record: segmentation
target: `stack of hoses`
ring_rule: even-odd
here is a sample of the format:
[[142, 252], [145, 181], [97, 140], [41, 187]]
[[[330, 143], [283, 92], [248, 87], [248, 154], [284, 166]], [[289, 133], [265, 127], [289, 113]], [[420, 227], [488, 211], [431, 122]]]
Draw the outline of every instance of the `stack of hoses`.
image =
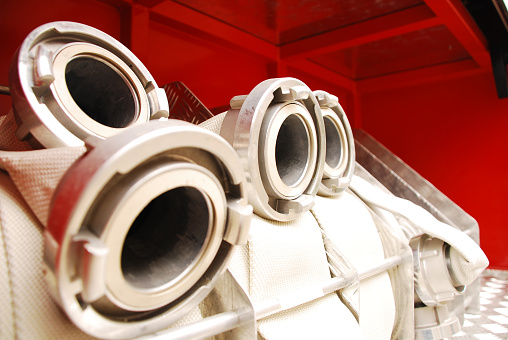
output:
[[[347, 338], [352, 339], [399, 339], [415, 337], [413, 321], [413, 282], [415, 307], [446, 306], [489, 264], [481, 249], [464, 234], [436, 220], [415, 205], [384, 192], [357, 176], [351, 127], [337, 97], [320, 90], [313, 92], [302, 82], [293, 78], [268, 79], [257, 85], [248, 95], [233, 97], [230, 110], [197, 125], [169, 119], [167, 96], [137, 58], [125, 47], [107, 35], [88, 26], [67, 22], [55, 22], [37, 28], [27, 37], [13, 59], [9, 78], [14, 110], [0, 120], [0, 195], [0, 280], [0, 299], [5, 307], [0, 316], [0, 337], [25, 339], [39, 337], [124, 339], [152, 334], [178, 323], [199, 320], [202, 316], [198, 305], [211, 291], [228, 268], [255, 305], [277, 299], [281, 312], [260, 317], [256, 324], [259, 339]], [[334, 277], [346, 277], [346, 287], [333, 294], [316, 293], [316, 287]], [[391, 257], [399, 257], [399, 267], [376, 271], [377, 266]], [[417, 313], [416, 335], [429, 334], [439, 338], [439, 327], [432, 327], [431, 333], [420, 332]], [[58, 313], [47, 287], [51, 294], [77, 329]], [[412, 247], [416, 267], [410, 269]], [[189, 111], [182, 116], [193, 120]]]
[[[389, 209], [369, 200], [369, 192], [376, 196], [380, 190], [373, 186], [363, 190], [359, 177], [353, 176], [355, 168], [353, 139], [350, 126], [337, 98], [323, 91], [314, 92], [315, 102], [308, 87], [296, 79], [284, 78], [264, 81], [254, 88], [249, 95], [234, 97], [231, 101], [231, 109], [204, 122], [199, 125], [223, 136], [236, 150], [241, 160], [248, 179], [249, 200], [259, 218], [255, 217], [247, 245], [239, 251], [230, 268], [252, 296], [254, 303], [263, 300], [256, 295], [262, 285], [265, 299], [290, 288], [283, 285], [285, 281], [295, 282], [299, 276], [309, 278], [290, 260], [299, 256], [299, 249], [312, 247], [301, 239], [292, 244], [287, 241], [298, 233], [298, 216], [304, 216], [309, 208], [324, 236], [329, 242], [325, 242], [325, 250], [329, 255], [331, 251], [326, 246], [332, 244], [348, 262], [358, 269], [373, 267], [382, 260], [394, 254], [411, 254], [411, 238], [406, 239], [407, 229], [403, 223], [388, 224], [369, 208]], [[343, 289], [339, 294], [344, 303], [358, 319], [362, 333], [369, 339], [381, 339], [413, 337], [413, 270], [406, 262], [400, 269], [381, 273], [360, 281], [358, 285]], [[431, 227], [436, 221], [413, 214], [407, 218], [424, 233], [429, 233], [448, 245], [446, 254], [439, 261], [450, 261], [441, 271], [421, 271], [415, 285], [417, 293], [427, 279], [433, 282], [451, 279], [451, 299], [462, 291], [460, 285], [466, 284], [481, 273], [487, 264], [479, 247], [470, 241], [465, 248], [466, 236], [446, 225], [440, 230]], [[290, 318], [287, 311], [269, 321], [259, 320], [258, 331], [262, 338], [271, 338], [265, 324], [288, 331], [298, 329], [295, 333], [306, 334], [303, 329], [311, 325], [304, 321], [308, 316], [298, 315], [299, 310], [293, 310], [291, 316], [299, 322], [285, 323]], [[269, 268], [259, 269], [259, 244], [271, 244], [264, 252], [282, 261], [271, 260]], [[474, 259], [472, 263], [462, 260], [466, 255], [464, 251], [468, 246]], [[285, 221], [293, 221], [287, 224], [284, 236], [278, 234], [278, 226]], [[312, 327], [315, 334], [327, 334], [326, 326]], [[316, 171], [307, 183], [306, 174], [321, 167], [321, 176]], [[321, 197], [316, 197], [316, 178], [322, 179], [317, 190]], [[314, 253], [322, 251], [316, 242]], [[405, 200], [404, 205], [409, 205], [417, 207]], [[322, 124], [318, 121], [321, 110]], [[283, 260], [288, 253], [290, 259]], [[354, 184], [348, 189], [354, 177]]]
[[[198, 305], [212, 289], [226, 269], [235, 246], [245, 242], [253, 209], [247, 202], [244, 174], [235, 152], [229, 144], [215, 134], [185, 122], [167, 119], [168, 104], [165, 95], [139, 60], [121, 44], [104, 33], [84, 25], [67, 22], [55, 22], [38, 27], [23, 42], [11, 64], [10, 77], [13, 112], [3, 118], [0, 163], [8, 175], [2, 175], [4, 185], [0, 215], [5, 254], [2, 267], [9, 275], [1, 296], [10, 302], [0, 318], [9, 324], [4, 328], [13, 338], [30, 339], [39, 337], [86, 338], [85, 334], [106, 339], [124, 339], [150, 334], [170, 326], [184, 317], [195, 320], [201, 317]], [[70, 326], [49, 300], [48, 290], [77, 328]], [[19, 244], [18, 239], [24, 239], [24, 246]], [[43, 284], [43, 275], [49, 285]]]
[[[317, 193], [327, 196], [352, 196], [345, 191], [354, 173], [354, 145], [350, 126], [337, 98], [322, 91], [311, 92], [303, 82], [290, 78], [266, 80], [254, 88], [249, 95], [236, 97], [231, 100], [231, 109], [200, 125], [218, 133], [231, 143], [242, 160], [249, 182], [249, 198], [258, 217], [254, 217], [247, 245], [239, 249], [230, 267], [250, 294], [254, 303], [278, 296], [288, 290], [307, 287], [330, 277], [327, 254], [338, 248], [348, 261], [364, 267], [372, 266], [384, 258], [383, 248], [375, 226], [371, 224], [368, 231], [357, 227], [365, 222], [353, 219], [336, 212], [342, 206], [353, 215], [365, 213], [362, 209], [354, 208], [355, 203], [339, 203], [330, 198], [315, 197]], [[367, 282], [342, 290], [340, 294], [344, 303], [335, 295], [316, 300], [314, 304], [321, 303], [321, 309], [309, 303], [258, 321], [259, 336], [268, 339], [284, 338], [284, 335], [302, 339], [314, 335], [325, 337], [338, 333], [334, 327], [339, 326], [341, 335], [350, 338], [390, 338], [394, 319], [393, 312], [385, 312], [383, 317], [376, 315], [379, 308], [394, 310], [393, 295], [387, 272], [382, 275], [383, 286]], [[343, 253], [343, 241], [358, 250], [356, 254]], [[377, 294], [393, 299], [383, 304], [371, 298]], [[382, 330], [368, 332], [379, 325], [385, 325]], [[323, 236], [332, 241], [324, 244]], [[359, 317], [360, 325], [352, 316]], [[360, 301], [366, 306], [359, 306], [356, 302]], [[359, 311], [360, 307], [365, 308], [365, 313]], [[369, 284], [373, 293], [368, 292]], [[362, 294], [368, 297], [362, 300]], [[362, 245], [370, 237], [369, 241]]]

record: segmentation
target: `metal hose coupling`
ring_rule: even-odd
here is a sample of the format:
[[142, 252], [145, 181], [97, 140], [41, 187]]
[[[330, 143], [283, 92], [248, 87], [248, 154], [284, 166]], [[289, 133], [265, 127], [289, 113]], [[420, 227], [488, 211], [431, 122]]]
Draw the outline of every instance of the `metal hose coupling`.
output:
[[339, 194], [348, 187], [353, 175], [355, 166], [355, 149], [354, 140], [351, 127], [344, 111], [339, 102], [337, 97], [324, 91], [313, 91], [316, 97], [320, 106], [323, 118], [326, 137], [326, 152], [323, 175], [318, 193], [323, 196], [335, 196]]
[[413, 251], [415, 283], [415, 298], [417, 303], [420, 302], [428, 306], [435, 306], [443, 304], [453, 300], [456, 296], [463, 293], [465, 286], [457, 283], [450, 265], [450, 258], [449, 254], [451, 247], [442, 240], [424, 234], [414, 238], [410, 241], [410, 245]]
[[423, 234], [412, 239], [410, 243], [413, 253], [415, 299], [415, 339], [440, 339], [451, 336], [461, 330], [461, 323], [458, 315], [456, 315], [452, 307], [455, 299], [465, 291], [465, 286], [458, 283], [454, 276], [453, 270], [450, 264], [450, 246], [442, 240]]
[[324, 165], [324, 145], [325, 141], [324, 126], [319, 105], [312, 91], [302, 81], [292, 78], [267, 79], [259, 84], [246, 96], [236, 96], [231, 101], [231, 109], [227, 112], [219, 133], [236, 149], [246, 173], [249, 202], [253, 205], [255, 213], [271, 220], [286, 221], [292, 220], [311, 208], [314, 203], [314, 199], [319, 187]]
[[71, 320], [83, 331], [93, 336], [109, 339], [125, 339], [149, 334], [167, 327], [179, 319], [206, 297], [226, 268], [235, 245], [246, 243], [253, 208], [247, 202], [244, 172], [234, 149], [222, 138], [206, 130], [182, 121], [169, 120], [150, 122], [130, 128], [105, 140], [94, 138], [87, 140], [88, 152], [66, 172], [53, 197], [49, 221], [45, 234], [45, 255], [46, 274], [53, 294]]
[[123, 45], [107, 34], [89, 26], [72, 22], [53, 22], [38, 27], [27, 36], [12, 59], [9, 74], [9, 81], [15, 117], [18, 126], [17, 137], [22, 140], [28, 140], [34, 148], [47, 147], [80, 146], [88, 136], [103, 138], [109, 137], [126, 127], [146, 122], [153, 118], [168, 117], [168, 104], [164, 91], [158, 87], [155, 81], [143, 64]]

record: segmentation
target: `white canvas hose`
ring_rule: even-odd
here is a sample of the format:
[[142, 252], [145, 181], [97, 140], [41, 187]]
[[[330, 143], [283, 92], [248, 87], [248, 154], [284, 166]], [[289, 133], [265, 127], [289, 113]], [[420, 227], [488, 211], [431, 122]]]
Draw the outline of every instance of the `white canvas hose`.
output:
[[417, 236], [413, 233], [423, 233], [442, 240], [451, 246], [450, 253], [450, 265], [452, 280], [457, 286], [470, 284], [478, 277], [488, 265], [488, 259], [478, 245], [468, 236], [459, 230], [437, 220], [432, 215], [422, 208], [410, 202], [385, 193], [374, 187], [366, 181], [358, 176], [354, 176], [351, 185], [351, 189], [360, 197], [365, 201], [379, 208], [386, 210], [403, 219], [412, 230], [406, 230], [410, 237]]
[[[322, 229], [323, 228], [330, 239], [335, 245], [357, 269], [368, 268], [382, 261], [385, 257], [382, 243], [375, 223], [367, 207], [355, 196], [349, 191], [345, 191], [336, 197], [316, 197], [316, 203], [311, 210]], [[359, 303], [358, 310], [360, 327], [368, 339], [390, 339], [395, 321], [395, 303], [390, 278], [386, 271], [373, 277], [360, 281], [359, 288]]]
[[[250, 295], [254, 304], [283, 295], [287, 291], [306, 288], [331, 277], [320, 229], [313, 216], [307, 210], [312, 206], [314, 197], [319, 188], [324, 165], [324, 154], [321, 144], [323, 139], [324, 127], [317, 101], [311, 91], [300, 81], [290, 78], [266, 80], [260, 84], [247, 96], [239, 96], [232, 99], [231, 110], [220, 114], [200, 124], [200, 126], [223, 136], [232, 144], [242, 159], [247, 176], [252, 181], [249, 198], [258, 216], [254, 217], [246, 246], [238, 248], [229, 268]], [[261, 319], [258, 323], [258, 335], [264, 339], [296, 339], [345, 337], [349, 339], [364, 339], [364, 335], [353, 315], [334, 293], [310, 302]], [[303, 159], [306, 169], [304, 173], [314, 173], [314, 179], [303, 186], [297, 183], [279, 182], [284, 175], [298, 172], [298, 162]], [[263, 203], [277, 199], [281, 204], [288, 204], [290, 210], [285, 211]], [[284, 153], [278, 153], [274, 142], [286, 142]], [[295, 157], [293, 162], [283, 162], [288, 153]], [[308, 155], [293, 153], [299, 147], [303, 152], [310, 150]], [[298, 129], [304, 126], [307, 132], [299, 133]], [[310, 202], [305, 205], [300, 204], [302, 198]], [[318, 152], [317, 165], [315, 158], [314, 152]], [[274, 155], [273, 160], [263, 155]], [[343, 167], [334, 172], [344, 172]], [[295, 301], [304, 297], [294, 296]], [[285, 301], [290, 305], [295, 302]]]
[[[140, 126], [134, 129], [134, 136], [138, 135], [145, 137], [151, 136], [166, 138], [166, 143], [153, 143], [151, 148], [149, 139], [143, 143], [151, 150], [139, 154], [139, 150], [131, 150], [135, 155], [147, 157], [151, 152], [157, 153], [157, 146], [163, 148], [161, 152], [166, 152], [171, 143], [168, 138], [164, 137], [165, 133], [169, 133], [172, 138], [180, 143], [179, 153], [176, 157], [177, 162], [173, 162], [174, 165], [185, 158], [185, 152], [181, 152], [184, 145], [180, 145], [185, 140], [177, 135], [195, 136], [189, 140], [188, 148], [197, 147], [211, 148], [208, 153], [204, 153], [202, 159], [196, 159], [193, 165], [187, 170], [193, 172], [192, 178], [198, 178], [209, 187], [202, 188], [198, 182], [195, 187], [213, 198], [216, 216], [212, 218], [220, 225], [228, 219], [228, 225], [220, 233], [219, 239], [227, 238], [226, 243], [214, 242], [221, 247], [221, 255], [216, 258], [208, 255], [209, 261], [213, 261], [213, 267], [207, 275], [206, 284], [200, 287], [200, 282], [194, 286], [195, 293], [186, 297], [183, 301], [188, 303], [184, 304], [180, 300], [179, 305], [189, 307], [176, 309], [170, 318], [166, 316], [161, 317], [155, 314], [151, 323], [149, 318], [137, 326], [135, 322], [127, 322], [123, 325], [118, 323], [119, 328], [125, 328], [127, 332], [114, 331], [114, 322], [110, 324], [104, 322], [103, 330], [99, 332], [91, 328], [82, 327], [87, 323], [86, 316], [74, 315], [67, 310], [74, 322], [87, 332], [94, 334], [95, 336], [108, 338], [115, 337], [131, 337], [167, 327], [173, 323], [177, 325], [198, 320], [202, 317], [197, 304], [204, 297], [206, 292], [213, 288], [213, 284], [227, 265], [228, 259], [231, 255], [231, 244], [241, 243], [246, 236], [248, 228], [244, 232], [244, 237], [234, 225], [246, 227], [252, 210], [247, 209], [246, 200], [237, 200], [232, 196], [242, 193], [241, 185], [243, 174], [239, 169], [234, 168], [238, 166], [235, 161], [236, 157], [233, 150], [222, 140], [206, 131], [185, 123], [173, 121], [166, 122], [154, 122], [153, 124], [158, 125], [158, 131], [150, 126]], [[10, 222], [12, 217], [7, 218], [2, 221], [2, 226], [3, 233], [9, 235], [13, 233], [32, 231], [30, 233], [34, 235], [34, 240], [27, 239], [28, 244], [35, 243], [27, 249], [21, 248], [16, 244], [13, 249], [8, 238], [4, 243], [7, 257], [11, 260], [6, 265], [8, 273], [6, 282], [12, 285], [19, 285], [16, 281], [17, 275], [32, 275], [31, 270], [38, 270], [37, 283], [33, 288], [35, 294], [50, 296], [42, 274], [43, 270], [46, 274], [46, 278], [51, 277], [49, 269], [43, 269], [43, 257], [47, 261], [53, 256], [55, 240], [50, 236], [51, 232], [64, 233], [65, 225], [57, 226], [62, 214], [57, 217], [49, 218], [51, 202], [54, 198], [54, 194], [58, 185], [61, 185], [63, 176], [67, 174], [67, 181], [73, 188], [81, 185], [77, 178], [84, 182], [89, 180], [82, 173], [76, 177], [68, 175], [68, 169], [88, 150], [84, 147], [70, 147], [36, 150], [32, 150], [27, 143], [17, 141], [14, 135], [15, 127], [11, 114], [1, 118], [0, 129], [2, 133], [0, 139], [0, 147], [9, 151], [0, 151], [0, 167], [8, 173], [11, 179], [17, 185], [17, 197], [21, 194], [31, 209], [27, 208], [25, 210], [30, 212], [31, 217], [34, 212], [38, 218], [30, 217], [32, 222], [19, 225]], [[26, 323], [24, 313], [19, 303], [24, 304], [8, 296], [4, 297], [13, 301], [11, 311], [5, 308], [5, 313], [12, 314], [14, 323], [24, 328]], [[224, 176], [223, 169], [230, 171], [226, 176], [224, 184], [229, 186], [228, 198], [222, 198], [215, 193], [223, 190], [218, 183], [215, 190], [211, 182], [218, 182], [214, 176]], [[18, 266], [13, 267], [8, 264], [13, 263], [24, 257], [30, 257], [32, 266], [28, 267]], [[57, 323], [64, 322], [66, 328], [77, 334], [82, 334], [80, 330], [70, 324], [68, 320], [64, 317], [53, 321]], [[69, 202], [76, 198], [79, 193], [72, 193], [58, 203], [54, 203], [56, 207], [67, 206]], [[3, 204], [0, 211], [5, 216], [10, 216], [16, 213], [15, 208], [11, 209], [9, 204]], [[184, 161], [181, 166], [174, 167], [175, 174], [167, 178], [178, 178], [178, 170], [183, 174], [182, 170], [186, 163]], [[57, 286], [52, 285], [52, 294], [62, 303], [61, 296]], [[93, 168], [93, 164], [103, 165], [105, 159], [96, 163], [90, 161], [88, 166], [85, 166], [86, 172]], [[108, 157], [118, 162], [119, 155], [113, 150], [113, 157]], [[222, 201], [227, 212], [228, 217], [220, 210]], [[195, 165], [201, 163], [210, 170], [200, 169]], [[44, 239], [46, 243], [45, 256], [41, 252]], [[100, 282], [101, 277], [92, 278], [90, 282]], [[94, 147], [88, 146], [89, 150], [104, 143], [99, 140]], [[127, 161], [122, 163], [123, 171], [127, 171]], [[46, 233], [46, 237], [42, 236], [46, 225], [50, 232]], [[11, 287], [2, 292], [10, 293], [15, 288]], [[18, 331], [13, 330], [17, 337], [24, 338]], [[168, 186], [163, 182], [156, 186], [159, 188]], [[129, 142], [121, 141], [119, 145], [127, 146]], [[63, 303], [62, 307], [68, 307], [69, 301]], [[210, 158], [210, 154], [216, 155], [217, 159]], [[222, 165], [214, 165], [214, 162], [223, 162]], [[90, 187], [101, 188], [96, 183]], [[191, 200], [188, 209], [193, 209]], [[103, 153], [111, 152], [103, 148]], [[188, 180], [186, 185], [194, 185]], [[51, 305], [58, 309], [53, 301]], [[213, 177], [206, 181], [206, 176]], [[195, 195], [187, 197], [192, 200]], [[125, 157], [132, 159], [127, 153]], [[141, 146], [143, 142], [134, 145]], [[216, 171], [213, 176], [210, 171]], [[210, 236], [210, 241], [216, 237]], [[66, 271], [58, 270], [60, 274]], [[188, 228], [199, 228], [193, 227], [190, 224]], [[9, 231], [12, 227], [16, 231]], [[34, 322], [38, 322], [33, 315]], [[99, 325], [96, 320], [94, 326]], [[161, 134], [164, 129], [168, 131]], [[143, 128], [147, 131], [139, 131]], [[98, 150], [96, 154], [102, 154]], [[138, 161], [143, 157], [137, 157]], [[219, 171], [217, 167], [215, 166], [221, 166]], [[42, 244], [38, 248], [36, 244]], [[107, 332], [113, 329], [113, 333]], [[6, 316], [5, 321], [10, 319]], [[73, 338], [69, 335], [64, 337]], [[71, 204], [69, 211], [73, 208]], [[92, 315], [87, 311], [88, 316]], [[160, 169], [156, 170], [160, 174]], [[108, 205], [112, 202], [108, 200]], [[50, 279], [51, 283], [56, 283]], [[36, 280], [31, 280], [32, 284]], [[50, 308], [46, 306], [40, 308]], [[126, 136], [131, 134], [127, 132]], [[227, 151], [223, 150], [225, 146]], [[152, 165], [158, 162], [154, 161]], [[229, 184], [225, 183], [231, 180]]]
[[[35, 261], [44, 272], [55, 300], [77, 326], [86, 333], [103, 338], [130, 338], [166, 328], [187, 314], [201, 317], [196, 306], [213, 287], [226, 267], [233, 248], [245, 239], [252, 210], [243, 197], [243, 172], [238, 170], [238, 157], [227, 143], [208, 132], [182, 122], [157, 122], [147, 127], [148, 122], [169, 116], [167, 98], [146, 68], [126, 47], [105, 33], [85, 25], [64, 21], [45, 24], [33, 30], [24, 40], [12, 60], [9, 76], [10, 91], [13, 103], [13, 112], [3, 118], [0, 154], [0, 167], [6, 171], [45, 230], [38, 230], [44, 242], [44, 254]], [[110, 140], [127, 129], [133, 128], [116, 145]]]
[[[294, 221], [288, 222], [270, 221], [257, 216], [253, 218], [247, 245], [238, 248], [229, 268], [250, 295], [254, 305], [269, 299], [285, 296], [280, 302], [284, 311], [258, 320], [258, 333], [261, 339], [308, 339], [314, 337], [318, 339], [336, 338], [365, 339], [364, 335], [352, 313], [340, 300], [335, 292], [299, 306], [299, 301], [306, 298], [306, 289], [311, 293], [314, 285], [331, 279], [330, 272], [319, 227], [311, 213], [307, 212]], [[284, 293], [299, 289], [299, 293], [289, 297]]]
[[86, 152], [85, 146], [77, 147], [66, 147], [49, 149], [33, 150], [28, 143], [19, 141], [15, 136], [16, 125], [11, 111], [5, 116], [0, 117], [0, 168], [8, 172], [11, 179], [16, 185], [19, 191], [41, 224], [47, 226], [50, 204], [54, 191], [60, 180], [70, 166], [81, 156]]

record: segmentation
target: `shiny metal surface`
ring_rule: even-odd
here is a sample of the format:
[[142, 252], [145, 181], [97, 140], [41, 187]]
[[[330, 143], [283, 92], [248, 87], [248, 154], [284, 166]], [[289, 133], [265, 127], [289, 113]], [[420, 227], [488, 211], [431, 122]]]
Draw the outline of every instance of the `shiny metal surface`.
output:
[[19, 127], [17, 137], [30, 142], [33, 147], [55, 147], [83, 145], [87, 137], [107, 138], [115, 134], [125, 127], [144, 123], [151, 119], [168, 116], [168, 104], [163, 90], [159, 89], [155, 81], [143, 64], [125, 47], [107, 34], [86, 25], [70, 22], [53, 22], [38, 27], [26, 37], [13, 59], [9, 73], [9, 81], [16, 120]]
[[[449, 246], [442, 241], [424, 234], [411, 240], [410, 245], [413, 250], [413, 257], [415, 284], [415, 339], [441, 339], [445, 337], [451, 336], [461, 330], [459, 317], [463, 318], [462, 312], [463, 306], [454, 310], [454, 302], [461, 301], [455, 298], [464, 292], [466, 286], [457, 286], [453, 279], [453, 272], [447, 263]], [[462, 314], [457, 315], [457, 311]]]
[[292, 220], [309, 209], [313, 205], [323, 172], [325, 155], [324, 150], [325, 139], [323, 122], [320, 108], [314, 95], [305, 84], [295, 78], [282, 78], [263, 81], [254, 88], [249, 95], [234, 97], [231, 101], [231, 108], [227, 113], [219, 133], [237, 150], [246, 174], [249, 201], [253, 206], [256, 213], [266, 218], [282, 221]]
[[442, 305], [454, 300], [457, 295], [462, 294], [465, 289], [464, 286], [457, 285], [453, 279], [453, 273], [450, 269], [447, 262], [449, 256], [447, 253], [450, 247], [441, 240], [425, 234], [414, 238], [410, 241], [410, 245], [413, 250], [414, 271], [415, 281], [415, 304], [423, 303], [428, 306], [435, 306]]
[[481, 279], [480, 298], [480, 305], [479, 312], [474, 314], [466, 313], [464, 316], [464, 320], [461, 331], [446, 339], [461, 340], [504, 340], [508, 339], [508, 271], [492, 270], [487, 269], [482, 275]]
[[419, 340], [436, 339], [443, 339], [457, 333], [461, 330], [461, 323], [458, 317], [453, 312], [447, 304], [439, 306], [421, 306], [415, 308], [415, 339]]
[[325, 196], [332, 196], [337, 195], [346, 188], [348, 187], [354, 172], [355, 163], [355, 152], [354, 141], [350, 124], [344, 111], [338, 101], [337, 97], [329, 94], [324, 91], [313, 91], [320, 105], [323, 117], [326, 136], [326, 155], [323, 176], [318, 193]]
[[7, 86], [0, 85], [0, 94], [6, 95], [10, 95], [10, 88]]
[[195, 124], [201, 123], [213, 117], [213, 114], [204, 105], [185, 84], [179, 81], [174, 82], [163, 85], [168, 101], [170, 115], [172, 119], [177, 119], [189, 122]]
[[91, 335], [107, 339], [122, 339], [149, 334], [171, 325], [206, 297], [225, 270], [235, 244], [245, 243], [248, 232], [252, 208], [247, 202], [244, 175], [235, 152], [223, 139], [207, 131], [185, 122], [171, 120], [163, 122], [150, 122], [129, 129], [105, 140], [88, 140], [89, 151], [70, 168], [55, 193], [46, 234], [45, 261], [47, 268], [47, 277], [54, 294], [69, 317], [79, 328]]
[[200, 306], [205, 319], [184, 326], [176, 327], [161, 332], [137, 339], [138, 340], [163, 340], [167, 339], [178, 340], [183, 339], [188, 340], [197, 339], [246, 340], [255, 339], [257, 335], [256, 324], [256, 320], [252, 303], [249, 296], [243, 289], [228, 269], [221, 277], [214, 289], [205, 299]]

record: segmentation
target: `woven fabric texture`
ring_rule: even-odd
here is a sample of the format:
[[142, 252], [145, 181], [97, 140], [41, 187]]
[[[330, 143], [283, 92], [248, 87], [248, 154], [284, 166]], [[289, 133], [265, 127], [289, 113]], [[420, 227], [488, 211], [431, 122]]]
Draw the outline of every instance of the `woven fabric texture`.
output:
[[199, 126], [204, 128], [219, 135], [220, 135], [220, 132], [222, 124], [226, 116], [227, 112], [228, 111], [226, 111], [211, 118], [199, 124]]
[[50, 205], [53, 194], [61, 178], [71, 165], [82, 155], [86, 152], [86, 147], [72, 147], [37, 150], [32, 150], [28, 143], [20, 141], [15, 137], [16, 125], [11, 111], [5, 116], [0, 117], [0, 168], [7, 171], [25, 200], [41, 223], [47, 225]]
[[[313, 216], [308, 212], [292, 222], [270, 221], [254, 215], [247, 244], [244, 248], [239, 248], [229, 268], [246, 288], [254, 304], [270, 298], [275, 298], [285, 293], [298, 289], [308, 287], [331, 278], [320, 229]], [[342, 338], [355, 339], [365, 339], [355, 319], [336, 294], [330, 294], [316, 300], [281, 312], [258, 321], [258, 334], [261, 339], [307, 339], [311, 338], [324, 339]]]
[[[364, 203], [349, 191], [345, 191], [337, 197], [316, 197], [316, 203], [311, 210], [320, 225], [325, 231], [328, 237], [358, 270], [373, 268], [385, 258], [383, 247], [376, 225]], [[395, 319], [395, 303], [390, 278], [387, 271], [360, 281], [359, 293], [360, 297], [359, 318], [360, 326], [368, 339], [377, 340], [390, 339]]]
[[[25, 142], [19, 142], [15, 136], [16, 126], [11, 112], [6, 116], [0, 118], [0, 168], [8, 173], [0, 172], [0, 302], [2, 307], [0, 313], [0, 339], [93, 339], [73, 325], [60, 309], [49, 294], [47, 285], [43, 276], [43, 230], [48, 221], [49, 210], [53, 194], [62, 177], [73, 163], [86, 152], [86, 147], [75, 147], [34, 150]], [[196, 307], [171, 327], [184, 325], [202, 319], [200, 309]]]
[[83, 145], [83, 147], [71, 147], [18, 152], [0, 151], [0, 167], [7, 171], [28, 204], [39, 220], [44, 226], [47, 225], [51, 200], [55, 190], [62, 177], [71, 165], [81, 156], [85, 153], [86, 149]]
[[[76, 328], [61, 311], [50, 295], [43, 274], [43, 228], [24, 201], [14, 184], [5, 173], [0, 173], [0, 225], [4, 248], [0, 250], [4, 253], [8, 267], [9, 287], [4, 287], [5, 279], [2, 284], [1, 301], [11, 301], [10, 305], [1, 305], [0, 314], [2, 339], [67, 339], [72, 340], [92, 338]], [[10, 293], [10, 297], [5, 295]]]
[[0, 150], [17, 151], [27, 151], [32, 149], [28, 143], [24, 141], [19, 141], [15, 134], [17, 129], [17, 125], [14, 118], [12, 109], [8, 114], [0, 117]]
[[[4, 222], [0, 220], [0, 307], [0, 339], [15, 339], [15, 325], [14, 304], [12, 292], [11, 277], [8, 259], [8, 255], [5, 240], [4, 228], [3, 227]], [[5, 187], [12, 189], [13, 185], [4, 173], [0, 172], [0, 213], [6, 204], [1, 201], [9, 200], [12, 195], [8, 190], [2, 189]], [[14, 196], [20, 196], [16, 192]]]

